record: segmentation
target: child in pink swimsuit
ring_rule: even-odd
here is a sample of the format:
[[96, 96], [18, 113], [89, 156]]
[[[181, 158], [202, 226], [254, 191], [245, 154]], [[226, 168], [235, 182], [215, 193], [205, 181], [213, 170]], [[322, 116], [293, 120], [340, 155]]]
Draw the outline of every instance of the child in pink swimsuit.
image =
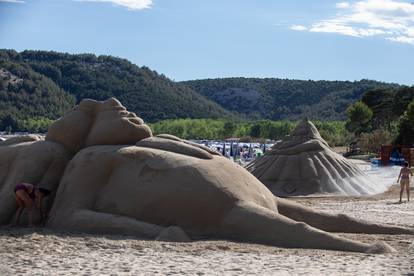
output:
[[413, 174], [409, 168], [408, 166], [409, 166], [408, 162], [405, 162], [403, 168], [401, 168], [398, 178], [397, 182], [399, 182], [401, 178], [400, 187], [401, 187], [400, 194], [400, 201], [398, 202], [402, 203], [402, 198], [404, 190], [405, 187], [407, 194], [407, 198], [409, 202], [410, 192], [409, 193], [410, 186], [410, 175], [413, 176]]

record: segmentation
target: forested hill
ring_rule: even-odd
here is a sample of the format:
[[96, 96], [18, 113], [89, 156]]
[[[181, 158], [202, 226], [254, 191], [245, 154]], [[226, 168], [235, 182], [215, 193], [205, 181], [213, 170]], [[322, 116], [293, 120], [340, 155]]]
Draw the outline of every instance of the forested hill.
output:
[[167, 119], [186, 118], [215, 118], [271, 119], [275, 120], [286, 119], [297, 119], [306, 115], [313, 119], [328, 120], [346, 119], [345, 112], [349, 105], [360, 99], [365, 92], [377, 88], [396, 88], [398, 85], [366, 80], [355, 82], [333, 81], [309, 81], [278, 79], [236, 78], [211, 79], [182, 82], [174, 82], [163, 75], [151, 70], [147, 67], [138, 67], [127, 60], [108, 56], [96, 56], [92, 54], [75, 55], [62, 53], [42, 51], [29, 51], [17, 52], [13, 50], [0, 50], [0, 131], [10, 127], [14, 130], [45, 130], [50, 121], [56, 119], [77, 102], [84, 98], [104, 100], [110, 97], [116, 97], [131, 111], [135, 112], [146, 121], [150, 123]]
[[75, 97], [67, 93], [53, 81], [43, 75], [36, 72], [28, 65], [24, 63], [5, 60], [0, 57], [0, 130], [11, 130], [39, 129], [36, 127], [27, 127], [32, 122], [45, 126], [71, 108], [75, 103]]
[[13, 50], [0, 50], [0, 69], [2, 73], [0, 77], [0, 105], [1, 109], [0, 118], [4, 116], [3, 107], [8, 106], [15, 113], [21, 112], [20, 116], [43, 116], [52, 119], [56, 118], [76, 102], [84, 98], [103, 100], [113, 96], [117, 98], [131, 111], [135, 112], [146, 121], [151, 122], [167, 119], [184, 118], [220, 118], [233, 117], [234, 115], [186, 86], [174, 82], [162, 75], [145, 67], [139, 67], [126, 60], [109, 56], [96, 56], [92, 54], [86, 54], [74, 55], [54, 52], [38, 51], [24, 51], [19, 53]]
[[365, 92], [377, 88], [398, 88], [397, 84], [390, 84], [368, 80], [364, 80], [352, 82], [346, 81], [310, 81], [269, 78], [262, 79], [256, 78], [224, 78], [220, 79], [209, 79], [180, 82], [219, 104], [225, 109], [247, 115], [247, 117], [254, 119], [270, 119], [274, 120], [287, 119], [297, 119], [306, 115], [313, 119], [328, 120], [341, 120], [346, 119], [346, 110], [349, 105], [360, 99]]

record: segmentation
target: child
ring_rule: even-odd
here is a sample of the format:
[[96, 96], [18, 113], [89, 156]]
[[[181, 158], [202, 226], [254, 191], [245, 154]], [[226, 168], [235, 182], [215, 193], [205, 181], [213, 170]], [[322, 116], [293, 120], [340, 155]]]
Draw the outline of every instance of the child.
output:
[[405, 188], [407, 192], [407, 198], [409, 202], [410, 193], [409, 195], [410, 177], [410, 175], [413, 176], [413, 174], [409, 168], [408, 167], [408, 162], [406, 162], [405, 161], [403, 169], [402, 167], [397, 181], [398, 183], [401, 177], [400, 187], [401, 185], [400, 195], [400, 199], [399, 203], [402, 203], [402, 196]]
[[28, 208], [29, 220], [29, 226], [32, 227], [33, 225], [33, 204], [38, 209], [39, 209], [42, 221], [47, 217], [45, 217], [46, 213], [42, 208], [42, 199], [50, 194], [50, 191], [46, 189], [37, 187], [31, 184], [27, 183], [20, 183], [15, 186], [14, 190], [17, 204], [18, 204], [18, 209], [16, 215], [15, 221], [15, 225], [19, 224], [19, 220], [24, 208]]

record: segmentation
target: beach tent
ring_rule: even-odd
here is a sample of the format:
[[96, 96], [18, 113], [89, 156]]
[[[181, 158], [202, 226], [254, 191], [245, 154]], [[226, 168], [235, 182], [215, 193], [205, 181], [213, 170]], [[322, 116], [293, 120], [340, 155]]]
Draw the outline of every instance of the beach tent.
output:
[[276, 143], [272, 148], [267, 150], [265, 155], [249, 164], [246, 168], [271, 190], [275, 195], [282, 196], [293, 196], [319, 194], [358, 195], [363, 195], [380, 193], [385, 191], [387, 187], [379, 183], [375, 183], [374, 179], [366, 174], [356, 165], [332, 150], [327, 143], [320, 135], [314, 124], [306, 119], [301, 121], [291, 135], [281, 141]]

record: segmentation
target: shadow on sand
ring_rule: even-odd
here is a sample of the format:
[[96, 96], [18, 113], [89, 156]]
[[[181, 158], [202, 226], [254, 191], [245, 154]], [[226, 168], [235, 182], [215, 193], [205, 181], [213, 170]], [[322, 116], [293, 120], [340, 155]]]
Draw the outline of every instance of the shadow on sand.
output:
[[399, 202], [401, 201], [398, 201], [394, 202], [387, 202], [386, 205], [398, 205], [402, 204], [407, 203], [407, 201], [403, 201]]

